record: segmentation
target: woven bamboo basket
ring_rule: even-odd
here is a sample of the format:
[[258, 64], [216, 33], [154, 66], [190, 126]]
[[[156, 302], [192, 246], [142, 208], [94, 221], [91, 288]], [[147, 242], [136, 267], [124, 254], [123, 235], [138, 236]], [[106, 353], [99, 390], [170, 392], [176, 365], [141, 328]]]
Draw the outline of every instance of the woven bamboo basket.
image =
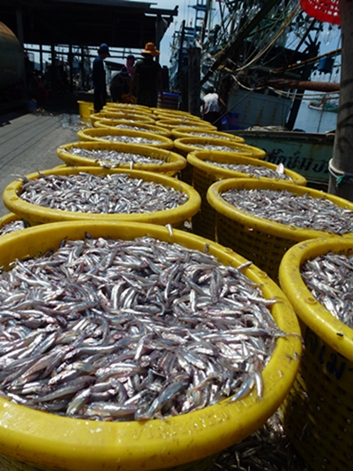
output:
[[[87, 128], [77, 132], [77, 136], [80, 141], [82, 141], [115, 142], [106, 137], [107, 136], [115, 137], [122, 140], [127, 139], [129, 140], [128, 144], [136, 144], [147, 145], [150, 147], [156, 147], [162, 149], [173, 149], [174, 145], [172, 140], [161, 135], [146, 132], [112, 128]], [[136, 142], [132, 141], [135, 137]], [[117, 140], [116, 142], [121, 142]]]
[[[248, 436], [260, 427], [269, 418], [284, 400], [297, 374], [301, 346], [298, 322], [291, 306], [279, 288], [258, 268], [252, 266], [245, 269], [244, 274], [255, 283], [259, 284], [265, 298], [270, 299], [274, 297], [279, 301], [270, 308], [275, 321], [282, 331], [295, 334], [277, 339], [274, 352], [262, 373], [264, 384], [263, 397], [260, 401], [255, 390], [239, 401], [226, 401], [183, 415], [140, 422], [109, 422], [77, 419], [60, 416], [24, 407], [0, 397], [0, 465], [4, 470], [19, 471], [120, 471], [152, 470], [177, 471], [210, 471], [217, 455], [224, 449]], [[180, 244], [187, 248], [202, 251], [207, 250], [225, 265], [239, 266], [245, 262], [243, 258], [214, 243], [188, 233], [176, 230], [172, 234], [163, 226], [134, 223], [116, 223], [83, 221], [49, 224], [33, 227], [0, 239], [0, 265], [6, 268], [15, 260], [57, 249], [64, 239], [75, 240], [84, 239], [87, 233], [94, 238], [98, 237], [129, 240], [147, 235], [163, 241]]]
[[[41, 175], [50, 175], [67, 176], [79, 174], [81, 172], [97, 175], [105, 176], [118, 173], [123, 174], [127, 174], [132, 178], [142, 179], [147, 182], [153, 182], [186, 194], [189, 198], [185, 203], [175, 208], [160, 211], [129, 214], [115, 213], [116, 214], [75, 212], [49, 208], [31, 203], [27, 202], [21, 198], [21, 190], [23, 182], [18, 180], [14, 181], [7, 186], [3, 193], [3, 200], [5, 205], [8, 209], [22, 218], [30, 225], [41, 224], [51, 222], [67, 221], [88, 220], [95, 223], [106, 220], [111, 221], [140, 222], [158, 224], [163, 225], [170, 224], [176, 227], [182, 227], [183, 223], [191, 219], [200, 208], [201, 200], [197, 192], [190, 186], [174, 178], [161, 174], [154, 174], [150, 172], [126, 169], [107, 169], [99, 167], [68, 167], [64, 167], [46, 170], [40, 172]], [[37, 172], [26, 176], [30, 180], [34, 180], [40, 177]]]
[[[69, 166], [94, 166], [110, 168], [117, 167], [121, 169], [130, 169], [146, 171], [156, 173], [161, 173], [170, 176], [174, 176], [184, 168], [187, 164], [186, 159], [178, 154], [165, 149], [161, 149], [153, 147], [120, 143], [96, 142], [90, 142], [75, 142], [62, 145], [57, 148], [56, 152], [58, 157]], [[115, 151], [120, 153], [141, 155], [148, 158], [161, 160], [161, 164], [153, 163], [122, 163], [116, 164], [113, 159], [110, 162], [108, 157], [103, 163], [88, 157], [78, 155], [69, 151], [75, 148], [86, 150], [97, 150]]]
[[305, 348], [299, 371], [294, 384], [281, 409], [285, 430], [294, 445], [313, 471], [353, 471], [353, 401], [351, 376], [353, 369], [353, 330], [337, 319], [316, 300], [303, 281], [300, 271], [301, 266], [307, 261], [329, 252], [353, 255], [353, 239], [338, 236], [329, 240], [322, 238], [302, 242], [291, 248], [284, 256], [280, 264], [279, 275], [280, 284], [294, 308], [302, 327]]
[[[214, 151], [195, 151], [188, 154], [187, 160], [192, 169], [192, 185], [201, 196], [201, 206], [200, 210], [194, 217], [192, 222], [193, 226], [193, 231], [197, 234], [215, 241], [217, 212], [207, 201], [207, 192], [209, 187], [214, 183], [220, 180], [231, 178], [255, 178], [247, 174], [220, 167], [206, 161], [229, 164], [241, 164], [267, 168], [275, 171], [276, 165], [257, 159]], [[297, 173], [287, 169], [283, 172], [292, 179], [291, 183], [306, 186], [306, 179]], [[261, 179], [268, 180], [262, 177]]]
[[226, 202], [222, 197], [222, 193], [230, 189], [267, 189], [275, 191], [286, 190], [297, 195], [307, 194], [314, 198], [328, 199], [338, 206], [353, 210], [353, 203], [341, 198], [314, 189], [282, 182], [253, 180], [249, 179], [229, 179], [214, 183], [207, 192], [207, 199], [210, 204], [217, 212], [216, 238], [219, 243], [232, 249], [252, 261], [276, 281], [278, 280], [278, 269], [284, 253], [291, 247], [301, 241], [323, 237], [333, 237], [336, 235], [310, 229], [302, 229], [261, 218], [241, 210]]

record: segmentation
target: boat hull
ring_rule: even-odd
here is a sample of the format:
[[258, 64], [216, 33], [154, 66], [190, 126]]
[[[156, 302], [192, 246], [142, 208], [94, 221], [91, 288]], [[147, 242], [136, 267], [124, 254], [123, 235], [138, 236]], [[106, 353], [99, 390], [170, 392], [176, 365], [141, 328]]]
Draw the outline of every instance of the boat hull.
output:
[[294, 171], [300, 174], [306, 178], [309, 186], [319, 187], [328, 185], [329, 177], [328, 163], [333, 154], [334, 135], [328, 134], [293, 132], [240, 130], [233, 132], [245, 139], [245, 143], [265, 150], [267, 154], [265, 160], [272, 163], [277, 164], [283, 163], [286, 168]]

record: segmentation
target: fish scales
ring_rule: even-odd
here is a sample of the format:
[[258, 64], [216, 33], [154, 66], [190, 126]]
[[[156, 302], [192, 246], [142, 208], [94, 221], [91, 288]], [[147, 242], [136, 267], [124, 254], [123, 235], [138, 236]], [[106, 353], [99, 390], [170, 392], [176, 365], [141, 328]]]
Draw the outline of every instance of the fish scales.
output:
[[286, 335], [277, 328], [270, 311], [274, 301], [264, 299], [260, 287], [247, 278], [239, 269], [224, 266], [213, 256], [148, 237], [137, 238], [132, 241], [87, 238], [82, 241], [65, 240], [56, 252], [51, 251], [41, 257], [14, 262], [10, 271], [2, 270], [0, 278], [1, 321], [0, 352], [0, 392], [11, 400], [29, 407], [61, 415], [92, 420], [146, 420], [183, 414], [225, 400], [235, 400], [248, 394], [255, 388], [258, 395], [262, 395], [261, 372], [273, 352], [277, 338]]

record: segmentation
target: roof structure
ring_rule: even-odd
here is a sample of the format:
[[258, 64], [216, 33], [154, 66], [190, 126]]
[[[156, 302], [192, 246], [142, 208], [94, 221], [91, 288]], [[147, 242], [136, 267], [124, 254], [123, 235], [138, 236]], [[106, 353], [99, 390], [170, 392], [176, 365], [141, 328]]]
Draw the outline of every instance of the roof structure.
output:
[[83, 46], [99, 46], [103, 41], [111, 47], [136, 49], [143, 48], [146, 42], [152, 41], [158, 45], [168, 27], [178, 13], [178, 6], [173, 10], [160, 9], [151, 7], [156, 3], [122, 0], [0, 0], [0, 17], [2, 22], [12, 30], [23, 44], [38, 44], [42, 45], [61, 44]]

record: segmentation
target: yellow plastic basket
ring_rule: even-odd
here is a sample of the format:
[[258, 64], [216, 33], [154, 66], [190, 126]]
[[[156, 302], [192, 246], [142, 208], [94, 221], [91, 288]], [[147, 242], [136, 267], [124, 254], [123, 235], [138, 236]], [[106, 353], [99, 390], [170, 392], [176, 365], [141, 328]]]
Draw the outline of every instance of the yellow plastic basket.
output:
[[201, 119], [200, 117], [193, 115], [189, 112], [180, 110], [172, 109], [168, 109], [158, 108], [158, 107], [153, 109], [153, 114], [164, 119], [184, 118], [185, 119]]
[[196, 128], [188, 127], [178, 126], [171, 130], [173, 139], [177, 139], [187, 137], [203, 137], [220, 139], [224, 139], [233, 142], [245, 143], [245, 140], [241, 137], [234, 134], [227, 133], [225, 132], [221, 132], [209, 129], [205, 129], [205, 127]]
[[[220, 163], [249, 165], [268, 168], [269, 169], [276, 170], [276, 165], [261, 160], [214, 151], [195, 151], [188, 154], [187, 161], [192, 169], [192, 184], [201, 197], [201, 206], [200, 211], [193, 217], [193, 231], [197, 234], [215, 241], [215, 232], [217, 215], [216, 210], [207, 202], [207, 192], [209, 187], [215, 182], [229, 178], [249, 178], [254, 179], [254, 177], [244, 173], [231, 170], [217, 166], [204, 160]], [[293, 179], [290, 183], [306, 186], [306, 179], [295, 172], [285, 169], [284, 173]], [[265, 178], [261, 177], [261, 179], [268, 180]]]
[[[162, 173], [169, 176], [174, 176], [185, 167], [187, 163], [186, 159], [178, 154], [165, 149], [159, 149], [155, 147], [119, 143], [97, 142], [86, 142], [75, 142], [62, 145], [56, 149], [57, 156], [68, 165], [73, 166], [99, 166], [109, 167], [114, 165], [113, 161], [110, 166], [109, 161], [103, 165], [93, 159], [86, 157], [77, 155], [70, 152], [71, 148], [77, 148], [91, 150], [105, 150], [110, 151], [114, 150], [118, 152], [129, 154], [137, 154], [154, 159], [162, 160], [163, 164], [134, 163], [133, 168], [135, 170], [149, 171], [155, 173]], [[119, 164], [117, 167], [121, 169], [131, 169], [131, 163]]]
[[126, 120], [132, 122], [141, 122], [154, 125], [156, 121], [151, 117], [145, 113], [140, 113], [138, 114], [134, 113], [120, 112], [116, 112], [104, 111], [102, 110], [98, 113], [94, 113], [90, 115], [90, 120], [92, 125], [94, 126], [95, 122], [102, 119], [119, 120]]
[[[161, 135], [155, 134], [148, 132], [136, 131], [124, 129], [104, 128], [87, 128], [77, 132], [77, 136], [80, 141], [90, 141], [113, 142], [107, 139], [104, 139], [104, 136], [126, 136], [130, 138], [142, 138], [147, 139], [152, 142], [148, 144], [142, 144], [151, 147], [156, 147], [162, 149], [172, 149], [174, 145], [173, 141], [170, 139]], [[134, 144], [134, 142], [129, 142], [129, 144]]]
[[0, 229], [1, 229], [6, 225], [12, 222], [21, 221], [22, 218], [16, 214], [12, 213], [8, 213], [0, 218]]
[[300, 266], [307, 261], [329, 252], [353, 254], [353, 241], [348, 238], [337, 238], [327, 239], [321, 238], [300, 243], [291, 248], [284, 256], [280, 265], [279, 276], [281, 287], [287, 295], [301, 322], [305, 348], [297, 378], [282, 408], [283, 423], [287, 434], [298, 451], [313, 471], [353, 471], [353, 402], [352, 387], [353, 355], [353, 330], [337, 319], [314, 298], [304, 283], [300, 273]]
[[174, 128], [179, 126], [195, 128], [200, 128], [211, 129], [209, 123], [205, 122], [200, 119], [197, 118], [193, 119], [174, 118], [172, 119], [158, 119], [155, 121], [156, 125], [164, 127], [172, 131]]
[[221, 194], [230, 189], [241, 189], [245, 190], [258, 189], [265, 189], [277, 191], [286, 190], [297, 195], [307, 194], [314, 198], [328, 199], [338, 206], [353, 210], [353, 203], [346, 200], [324, 192], [305, 187], [272, 180], [254, 180], [249, 179], [229, 179], [220, 181], [211, 185], [207, 193], [207, 199], [209, 203], [217, 212], [216, 237], [219, 243], [232, 249], [252, 261], [277, 282], [279, 265], [284, 254], [289, 248], [299, 242], [320, 237], [334, 237], [335, 235], [311, 229], [302, 229], [261, 218], [239, 209], [228, 203], [222, 198]]
[[121, 126], [130, 126], [138, 129], [134, 130], [139, 130], [143, 132], [148, 132], [162, 135], [166, 137], [172, 137], [172, 132], [166, 128], [159, 126], [154, 125], [145, 123], [141, 121], [130, 122], [126, 120], [114, 120], [106, 119], [102, 118], [101, 120], [96, 120], [93, 127], [102, 128], [109, 128], [127, 129]]
[[[3, 200], [6, 207], [11, 211], [24, 219], [31, 225], [52, 222], [67, 221], [88, 220], [95, 223], [106, 220], [111, 221], [140, 222], [164, 225], [169, 224], [176, 226], [181, 226], [186, 221], [192, 218], [200, 208], [201, 200], [197, 192], [190, 186], [174, 178], [161, 174], [155, 174], [148, 172], [125, 169], [107, 169], [100, 167], [63, 167], [61, 168], [51, 169], [39, 172], [43, 175], [74, 175], [82, 172], [89, 173], [93, 175], [105, 175], [117, 173], [129, 174], [133, 178], [137, 178], [146, 181], [154, 182], [187, 194], [188, 198], [187, 202], [175, 208], [147, 213], [125, 214], [101, 214], [66, 211], [48, 208], [27, 202], [20, 197], [23, 182], [16, 180], [9, 184], [5, 189], [3, 193]], [[26, 177], [30, 180], [39, 179], [38, 173], [32, 173]]]
[[94, 107], [92, 102], [82, 101], [83, 100], [78, 100], [77, 102], [79, 106], [79, 113], [82, 118], [89, 118], [93, 111], [94, 111]]
[[198, 147], [201, 145], [206, 145], [221, 146], [228, 149], [221, 152], [235, 153], [239, 155], [250, 157], [257, 159], [262, 159], [266, 157], [266, 152], [259, 148], [252, 146], [247, 145], [243, 143], [234, 142], [222, 139], [199, 137], [185, 137], [174, 140], [174, 145], [175, 147], [182, 155], [187, 156], [191, 152], [196, 151], [207, 150], [207, 148]]
[[[246, 156], [258, 159], [263, 159], [266, 155], [265, 151], [245, 144], [222, 139], [217, 139], [201, 137], [185, 137], [174, 140], [174, 150], [182, 155], [186, 157], [190, 152], [197, 151], [206, 151], [209, 149], [200, 147], [198, 145], [206, 145], [221, 146], [226, 149], [225, 154], [229, 153]], [[189, 163], [180, 175], [182, 179], [189, 184], [192, 184], [192, 173], [193, 169]]]
[[112, 111], [116, 111], [121, 112], [121, 111], [129, 113], [144, 113], [148, 115], [152, 115], [152, 111], [149, 107], [141, 105], [124, 103], [110, 103], [108, 102], [103, 108], [103, 110]]
[[[108, 422], [74, 419], [30, 409], [0, 397], [0, 455], [4, 456], [5, 469], [13, 471], [84, 471], [134, 471], [139, 470], [210, 471], [215, 456], [223, 449], [243, 439], [259, 428], [278, 408], [286, 396], [296, 376], [301, 350], [301, 342], [297, 335], [289, 335], [284, 338], [278, 338], [273, 355], [263, 371], [263, 399], [259, 400], [256, 391], [238, 401], [225, 401], [194, 412], [161, 420], [159, 419], [141, 422]], [[77, 222], [48, 224], [27, 229], [0, 240], [0, 266], [7, 267], [15, 260], [57, 249], [64, 239], [75, 240], [84, 239], [86, 233], [95, 238], [99, 237], [129, 240], [147, 235], [163, 241], [180, 244], [185, 247], [202, 252], [206, 249], [222, 263], [236, 267], [246, 262], [243, 258], [215, 243], [182, 231], [174, 230], [172, 235], [164, 226], [134, 223]], [[279, 328], [285, 332], [298, 334], [300, 330], [292, 307], [277, 285], [256, 267], [248, 267], [244, 271], [247, 277], [259, 285], [266, 299], [276, 298], [278, 302], [270, 309]]]

